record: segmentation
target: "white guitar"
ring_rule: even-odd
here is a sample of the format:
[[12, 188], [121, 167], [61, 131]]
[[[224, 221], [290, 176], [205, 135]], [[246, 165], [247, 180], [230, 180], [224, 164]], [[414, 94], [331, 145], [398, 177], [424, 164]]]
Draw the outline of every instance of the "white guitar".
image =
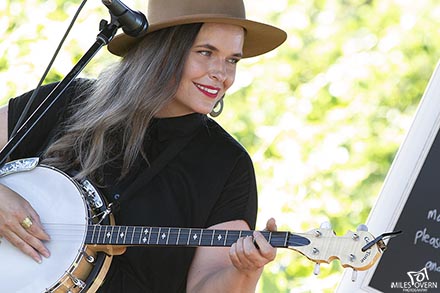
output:
[[[51, 253], [51, 257], [38, 264], [4, 239], [0, 239], [0, 278], [5, 281], [0, 282], [0, 292], [18, 292], [25, 293], [48, 292], [95, 292], [102, 283], [110, 265], [113, 255], [122, 254], [127, 246], [213, 246], [231, 246], [239, 237], [252, 235], [252, 231], [214, 230], [195, 228], [152, 227], [140, 226], [118, 226], [114, 224], [105, 201], [88, 181], [78, 183], [62, 172], [49, 166], [40, 165], [35, 157], [7, 163], [0, 170], [0, 183], [7, 186], [21, 195], [30, 203], [39, 214], [46, 230], [51, 236], [51, 241], [46, 244]], [[367, 270], [380, 258], [383, 248], [383, 242], [378, 241], [367, 231], [348, 232], [344, 235], [337, 237], [331, 229], [321, 228], [302, 233], [278, 232], [261, 231], [273, 247], [293, 249], [317, 264], [330, 262], [335, 259], [339, 259], [342, 266], [357, 271]]]

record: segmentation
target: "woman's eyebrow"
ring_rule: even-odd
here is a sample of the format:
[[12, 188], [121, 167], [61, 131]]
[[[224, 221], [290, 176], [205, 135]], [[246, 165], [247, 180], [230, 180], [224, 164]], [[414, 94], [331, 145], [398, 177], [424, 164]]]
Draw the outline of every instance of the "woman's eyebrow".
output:
[[[195, 46], [195, 48], [205, 48], [211, 50], [218, 53], [219, 49], [212, 45], [207, 43], [208, 44], [203, 44]], [[243, 54], [241, 52], [239, 53], [232, 54], [232, 56], [242, 58]]]

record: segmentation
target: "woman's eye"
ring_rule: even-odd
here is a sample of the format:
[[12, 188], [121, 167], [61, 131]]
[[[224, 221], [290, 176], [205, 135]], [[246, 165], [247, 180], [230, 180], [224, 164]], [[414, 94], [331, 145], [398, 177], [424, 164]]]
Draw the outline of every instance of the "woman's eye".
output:
[[237, 58], [230, 58], [232, 59], [228, 59], [228, 62], [232, 64], [236, 64], [241, 60]]
[[212, 53], [209, 51], [198, 51], [199, 54], [203, 56], [211, 56]]

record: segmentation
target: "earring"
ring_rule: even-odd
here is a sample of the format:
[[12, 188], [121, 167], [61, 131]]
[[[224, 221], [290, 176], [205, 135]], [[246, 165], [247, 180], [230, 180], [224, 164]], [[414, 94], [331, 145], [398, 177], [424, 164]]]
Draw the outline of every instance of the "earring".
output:
[[[218, 100], [210, 113], [210, 116], [214, 117], [218, 117], [222, 112], [224, 107], [224, 103], [223, 98], [224, 100], [225, 95], [223, 95], [220, 100]], [[215, 109], [218, 108], [220, 109]]]

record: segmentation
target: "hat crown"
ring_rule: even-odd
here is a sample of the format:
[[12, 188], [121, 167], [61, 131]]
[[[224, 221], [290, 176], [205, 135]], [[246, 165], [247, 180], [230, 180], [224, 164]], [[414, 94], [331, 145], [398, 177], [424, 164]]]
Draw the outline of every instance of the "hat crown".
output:
[[[242, 0], [147, 0], [148, 5], [148, 9], [141, 9], [145, 12], [149, 24], [147, 33], [149, 33], [173, 26], [195, 23], [203, 23], [210, 22], [240, 26], [244, 28], [246, 32], [243, 47], [243, 57], [245, 58], [260, 55], [270, 51], [277, 47], [284, 42], [287, 36], [286, 32], [270, 25], [259, 22], [246, 19], [245, 7]], [[124, 34], [120, 34], [111, 41], [108, 46], [109, 51], [118, 56], [124, 56], [132, 46], [139, 42], [139, 38], [134, 38]]]
[[165, 21], [169, 21], [175, 19], [179, 19], [199, 15], [203, 15], [224, 16], [234, 18], [239, 18], [246, 19], [244, 4], [242, 0], [213, 0], [215, 1], [207, 0], [149, 0], [148, 3], [147, 18], [150, 24], [160, 23]]

